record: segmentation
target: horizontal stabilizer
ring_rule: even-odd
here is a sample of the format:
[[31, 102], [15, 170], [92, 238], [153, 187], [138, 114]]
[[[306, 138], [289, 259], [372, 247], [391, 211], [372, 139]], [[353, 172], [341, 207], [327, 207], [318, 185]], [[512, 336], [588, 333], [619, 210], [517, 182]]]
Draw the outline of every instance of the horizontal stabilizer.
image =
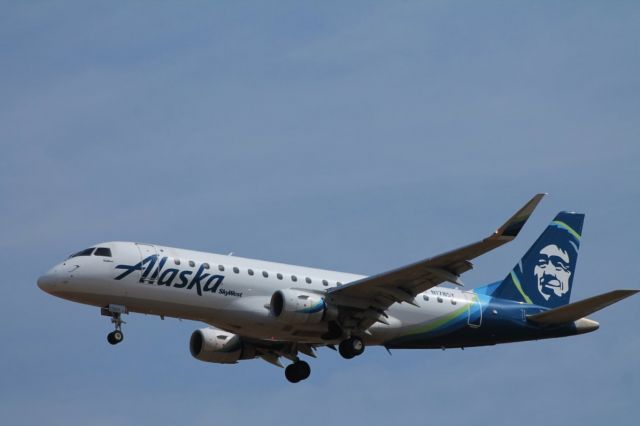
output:
[[534, 322], [544, 324], [559, 324], [566, 323], [578, 320], [592, 313], [600, 310], [614, 303], [640, 292], [640, 290], [616, 290], [589, 298], [553, 309], [537, 314], [527, 316], [527, 319]]

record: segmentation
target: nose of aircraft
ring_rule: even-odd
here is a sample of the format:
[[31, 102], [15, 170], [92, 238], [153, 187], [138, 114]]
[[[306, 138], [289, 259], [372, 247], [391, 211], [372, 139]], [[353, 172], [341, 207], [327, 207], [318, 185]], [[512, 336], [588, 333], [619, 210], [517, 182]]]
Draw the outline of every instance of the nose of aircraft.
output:
[[37, 283], [38, 287], [42, 290], [48, 293], [52, 293], [60, 282], [60, 276], [55, 267], [54, 267], [38, 278]]

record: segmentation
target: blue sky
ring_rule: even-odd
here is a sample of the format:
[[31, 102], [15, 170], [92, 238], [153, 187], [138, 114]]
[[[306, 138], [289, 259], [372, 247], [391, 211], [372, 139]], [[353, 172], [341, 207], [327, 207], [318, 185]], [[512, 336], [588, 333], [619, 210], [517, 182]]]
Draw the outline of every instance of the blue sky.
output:
[[309, 381], [293, 386], [284, 380], [282, 371], [258, 360], [227, 367], [195, 361], [188, 352], [188, 336], [201, 324], [136, 315], [127, 317], [125, 344], [110, 348], [104, 337], [111, 325], [93, 308], [53, 298], [35, 287], [37, 276], [70, 253], [100, 241], [134, 240], [367, 274], [402, 265], [484, 237], [536, 192], [550, 193], [516, 242], [478, 259], [464, 279], [469, 287], [504, 277], [559, 209], [586, 212], [583, 243], [572, 296], [575, 300], [617, 288], [637, 288], [640, 182], [640, 6], [635, 2], [417, 2], [122, 2], [30, 2], [3, 2], [0, 17], [0, 126], [1, 266], [4, 273], [0, 360], [0, 414], [5, 424], [224, 424], [245, 425], [300, 421], [312, 425], [351, 421], [359, 424], [472, 423], [513, 424], [635, 424], [640, 385], [639, 299], [632, 298], [592, 316], [602, 324], [598, 332], [572, 338], [454, 351], [394, 351], [391, 357], [381, 348], [371, 348], [360, 358], [346, 362], [330, 350], [320, 350]]

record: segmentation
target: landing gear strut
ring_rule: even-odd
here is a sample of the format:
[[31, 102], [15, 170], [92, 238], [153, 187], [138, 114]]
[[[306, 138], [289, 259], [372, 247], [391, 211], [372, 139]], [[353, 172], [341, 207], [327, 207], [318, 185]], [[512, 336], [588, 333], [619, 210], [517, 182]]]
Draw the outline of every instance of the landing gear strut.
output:
[[364, 352], [365, 346], [362, 340], [358, 337], [353, 336], [341, 342], [339, 346], [339, 354], [346, 359], [350, 359], [356, 356], [360, 355]]
[[124, 337], [122, 330], [122, 326], [125, 322], [121, 319], [121, 315], [128, 312], [125, 306], [119, 305], [109, 305], [108, 307], [100, 309], [103, 316], [107, 316], [111, 317], [111, 322], [114, 324], [115, 330], [107, 335], [107, 340], [111, 345], [115, 345], [123, 341]]
[[296, 383], [303, 380], [307, 379], [310, 375], [311, 370], [309, 364], [304, 361], [298, 360], [286, 367], [285, 372], [285, 378], [292, 383]]

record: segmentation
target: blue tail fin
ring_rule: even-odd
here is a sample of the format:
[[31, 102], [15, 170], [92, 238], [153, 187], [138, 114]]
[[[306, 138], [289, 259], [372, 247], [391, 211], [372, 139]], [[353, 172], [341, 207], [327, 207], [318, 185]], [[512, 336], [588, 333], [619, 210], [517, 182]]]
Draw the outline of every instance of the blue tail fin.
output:
[[492, 293], [493, 297], [515, 300], [553, 308], [569, 303], [584, 219], [584, 214], [560, 212], [504, 280], [497, 287]]

